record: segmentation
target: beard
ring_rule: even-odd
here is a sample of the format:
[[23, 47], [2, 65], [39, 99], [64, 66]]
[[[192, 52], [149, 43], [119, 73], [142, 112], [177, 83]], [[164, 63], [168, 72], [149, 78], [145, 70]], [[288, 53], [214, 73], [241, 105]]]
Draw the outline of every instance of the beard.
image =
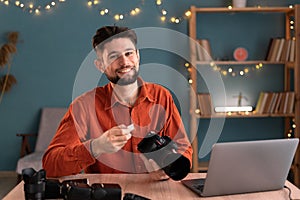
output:
[[135, 68], [132, 69], [134, 73], [135, 74], [131, 75], [125, 74], [124, 76], [120, 77], [117, 75], [113, 77], [114, 76], [109, 76], [106, 74], [105, 74], [108, 80], [114, 84], [116, 84], [122, 86], [129, 85], [133, 83], [138, 80], [137, 79], [139, 74], [139, 73]]

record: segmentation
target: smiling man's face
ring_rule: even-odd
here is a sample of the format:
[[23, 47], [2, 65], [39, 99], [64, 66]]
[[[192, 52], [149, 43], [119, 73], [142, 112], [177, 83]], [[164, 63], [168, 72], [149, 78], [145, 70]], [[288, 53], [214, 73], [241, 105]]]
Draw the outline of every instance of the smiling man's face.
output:
[[139, 53], [135, 46], [129, 38], [117, 38], [105, 44], [102, 52], [97, 51], [98, 61], [96, 61], [96, 66], [103, 72], [104, 72], [107, 77], [112, 83], [120, 85], [128, 85], [133, 83], [137, 80], [139, 69]]

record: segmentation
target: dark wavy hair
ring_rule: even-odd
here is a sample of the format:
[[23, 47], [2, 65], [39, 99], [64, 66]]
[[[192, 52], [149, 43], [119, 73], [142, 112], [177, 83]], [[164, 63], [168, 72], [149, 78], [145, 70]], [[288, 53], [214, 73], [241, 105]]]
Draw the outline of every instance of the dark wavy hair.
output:
[[97, 50], [97, 49], [101, 50], [105, 44], [105, 43], [109, 42], [113, 39], [120, 38], [129, 38], [133, 43], [136, 47], [137, 41], [137, 37], [135, 31], [132, 30], [127, 27], [111, 26], [103, 26], [97, 30], [95, 35], [93, 36], [92, 43], [94, 49]]

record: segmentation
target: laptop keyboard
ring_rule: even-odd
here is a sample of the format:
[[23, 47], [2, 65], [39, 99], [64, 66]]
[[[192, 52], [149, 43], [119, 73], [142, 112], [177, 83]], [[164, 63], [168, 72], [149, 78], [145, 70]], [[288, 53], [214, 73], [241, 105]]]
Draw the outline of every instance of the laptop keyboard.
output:
[[203, 191], [204, 185], [202, 184], [195, 184], [191, 186], [197, 190], [197, 191], [202, 192]]
[[186, 186], [196, 193], [200, 195], [202, 194], [204, 187], [204, 185], [205, 179], [192, 179], [188, 180], [182, 180], [181, 182]]

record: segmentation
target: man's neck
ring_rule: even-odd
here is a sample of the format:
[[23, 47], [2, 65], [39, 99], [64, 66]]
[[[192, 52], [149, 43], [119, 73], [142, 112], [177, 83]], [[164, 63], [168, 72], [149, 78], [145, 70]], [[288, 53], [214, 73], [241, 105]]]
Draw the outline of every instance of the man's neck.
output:
[[124, 103], [130, 106], [133, 106], [135, 102], [138, 97], [139, 93], [138, 81], [136, 81], [133, 83], [128, 85], [120, 86], [122, 85], [112, 84], [114, 91], [113, 91], [119, 100]]

